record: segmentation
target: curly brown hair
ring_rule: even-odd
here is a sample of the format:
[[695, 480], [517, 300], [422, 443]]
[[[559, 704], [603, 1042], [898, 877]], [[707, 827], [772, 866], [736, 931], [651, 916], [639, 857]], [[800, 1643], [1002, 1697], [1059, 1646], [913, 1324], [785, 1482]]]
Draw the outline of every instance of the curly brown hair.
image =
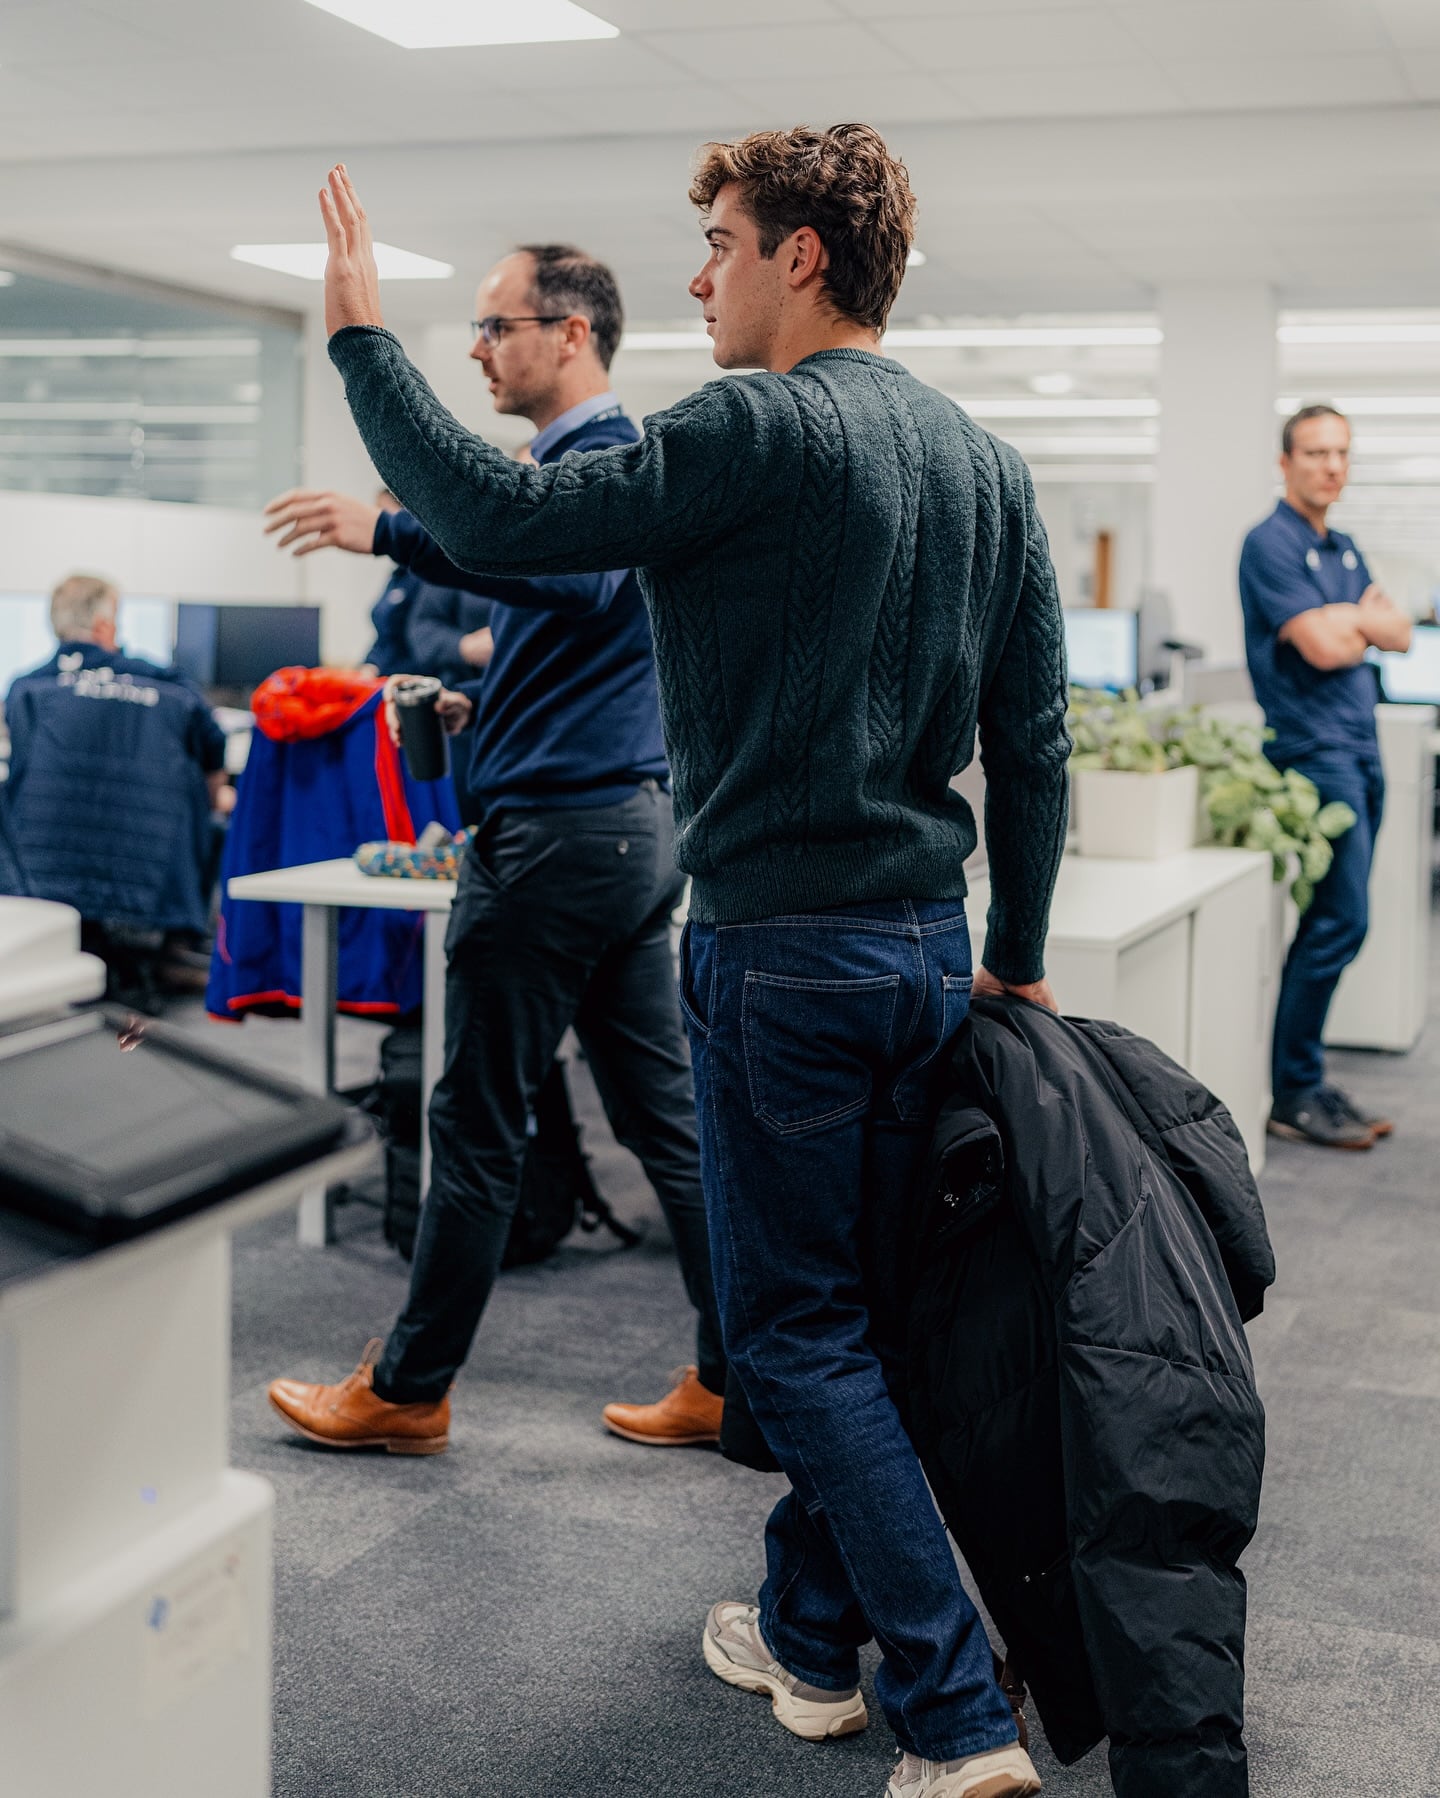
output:
[[816, 231], [829, 255], [822, 287], [837, 313], [862, 325], [881, 331], [898, 294], [913, 240], [916, 204], [905, 166], [891, 154], [879, 133], [865, 124], [846, 123], [821, 131], [803, 125], [787, 131], [758, 132], [731, 143], [712, 142], [702, 147], [688, 197], [703, 212], [709, 211], [722, 188], [735, 184], [744, 212], [758, 224], [761, 255], [769, 259], [784, 239], [805, 225]]

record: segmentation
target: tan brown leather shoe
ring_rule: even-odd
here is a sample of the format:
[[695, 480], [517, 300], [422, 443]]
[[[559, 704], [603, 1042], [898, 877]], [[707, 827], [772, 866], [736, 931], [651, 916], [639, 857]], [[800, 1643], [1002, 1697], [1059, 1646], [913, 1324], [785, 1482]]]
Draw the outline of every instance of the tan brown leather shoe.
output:
[[699, 1382], [697, 1368], [691, 1365], [680, 1371], [669, 1393], [658, 1402], [647, 1405], [613, 1403], [605, 1407], [602, 1416], [607, 1429], [628, 1440], [651, 1446], [681, 1446], [719, 1442], [724, 1398], [710, 1392]]
[[448, 1447], [450, 1408], [448, 1395], [437, 1403], [393, 1404], [379, 1398], [372, 1391], [373, 1370], [384, 1343], [377, 1337], [368, 1344], [361, 1361], [352, 1374], [336, 1385], [309, 1384], [285, 1379], [273, 1381], [268, 1389], [269, 1402], [292, 1428], [311, 1442], [337, 1449], [383, 1448], [391, 1454], [426, 1455], [444, 1452]]

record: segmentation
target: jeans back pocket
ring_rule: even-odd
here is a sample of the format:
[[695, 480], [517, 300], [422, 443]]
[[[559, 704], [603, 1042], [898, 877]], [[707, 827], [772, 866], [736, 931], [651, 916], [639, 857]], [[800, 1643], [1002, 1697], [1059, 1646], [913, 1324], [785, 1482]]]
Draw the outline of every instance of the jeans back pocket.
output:
[[751, 971], [745, 975], [742, 1008], [744, 1057], [753, 1116], [775, 1135], [787, 1136], [834, 1127], [864, 1112], [872, 1101], [876, 1068], [885, 1069], [893, 1055], [897, 1003], [902, 977], [897, 973], [846, 979], [800, 978]]

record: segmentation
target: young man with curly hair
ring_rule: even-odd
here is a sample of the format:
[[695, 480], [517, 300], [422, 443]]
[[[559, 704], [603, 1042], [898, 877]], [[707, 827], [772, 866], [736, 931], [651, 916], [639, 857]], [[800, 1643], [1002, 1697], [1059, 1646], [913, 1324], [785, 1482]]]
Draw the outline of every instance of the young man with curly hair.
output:
[[[1066, 738], [1061, 614], [1045, 538], [1021, 459], [878, 350], [913, 238], [914, 199], [904, 169], [866, 125], [763, 133], [703, 150], [693, 189], [709, 252], [692, 285], [721, 367], [764, 371], [715, 382], [649, 422], [641, 443], [525, 470], [465, 431], [442, 408], [381, 322], [368, 223], [342, 166], [321, 197], [330, 246], [326, 317], [354, 416], [380, 472], [458, 564], [504, 575], [634, 565], [650, 610], [675, 795], [677, 860], [694, 882], [680, 974], [694, 1061], [705, 1194], [726, 1351], [768, 1443], [792, 1484], [767, 1525], [768, 1575], [756, 1605], [719, 1603], [707, 1619], [703, 1652], [721, 1679], [768, 1695], [781, 1724], [817, 1741], [865, 1726], [856, 1650], [873, 1636], [883, 1652], [875, 1687], [901, 1749], [890, 1798], [1020, 1798], [1039, 1789], [896, 1403], [908, 1290], [907, 1250], [935, 1095], [973, 989], [1054, 1003], [1042, 970], [1048, 906], [1064, 839]], [[988, 782], [986, 826], [992, 892], [985, 967], [972, 970], [962, 864], [977, 842], [974, 817], [949, 783], [971, 757], [978, 727]]]

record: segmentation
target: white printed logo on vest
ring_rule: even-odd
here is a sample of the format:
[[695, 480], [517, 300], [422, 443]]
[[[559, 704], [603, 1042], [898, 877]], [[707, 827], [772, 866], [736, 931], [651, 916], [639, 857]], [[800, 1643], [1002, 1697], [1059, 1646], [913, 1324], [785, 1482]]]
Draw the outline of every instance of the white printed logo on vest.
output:
[[88, 670], [83, 666], [83, 653], [73, 653], [59, 656], [57, 683], [81, 698], [109, 699], [153, 708], [160, 703], [159, 690], [154, 685], [137, 685], [128, 674], [117, 675], [114, 669], [104, 665]]

